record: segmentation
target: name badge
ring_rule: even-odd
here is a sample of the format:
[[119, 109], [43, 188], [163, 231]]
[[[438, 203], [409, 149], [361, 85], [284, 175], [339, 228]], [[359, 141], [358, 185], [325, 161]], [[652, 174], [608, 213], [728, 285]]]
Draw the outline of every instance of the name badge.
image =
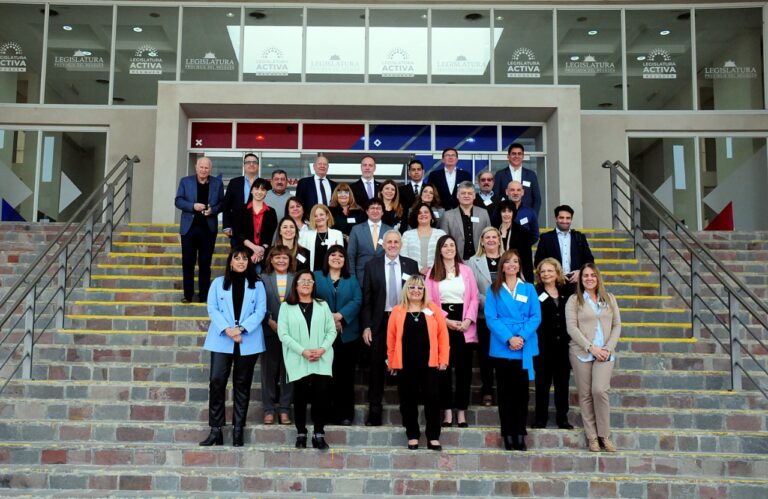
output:
[[470, 219], [472, 223], [479, 223], [480, 221], [479, 217], [475, 216], [472, 216]]
[[383, 245], [383, 239], [379, 239], [378, 241], [378, 245], [381, 246]]
[[491, 205], [494, 202], [490, 199], [486, 199], [485, 201], [484, 199], [484, 205], [487, 206]]
[[544, 302], [549, 296], [546, 292], [542, 292], [538, 297], [540, 302]]
[[531, 185], [530, 181], [523, 181], [522, 184], [525, 187], [530, 187]]
[[352, 224], [356, 223], [356, 219], [354, 217], [350, 217], [346, 219], [347, 223], [352, 223]]
[[433, 210], [433, 215], [434, 213], [435, 218], [440, 218], [440, 213], [437, 211]]
[[299, 253], [297, 253], [296, 257], [299, 262], [301, 263], [305, 263], [306, 261], [306, 257], [303, 255]]
[[289, 196], [294, 196], [296, 195], [296, 191], [289, 191]]
[[528, 219], [529, 218], [525, 217], [518, 222], [522, 225], [524, 225], [528, 224]]
[[522, 303], [527, 303], [528, 299], [527, 295], [519, 294], [520, 295], [516, 295], [515, 298], [516, 300]]
[[412, 276], [406, 273], [402, 273], [402, 280], [404, 281], [410, 278]]
[[428, 308], [424, 308], [422, 311], [425, 315], [429, 316], [433, 316], [434, 314], [432, 310]]

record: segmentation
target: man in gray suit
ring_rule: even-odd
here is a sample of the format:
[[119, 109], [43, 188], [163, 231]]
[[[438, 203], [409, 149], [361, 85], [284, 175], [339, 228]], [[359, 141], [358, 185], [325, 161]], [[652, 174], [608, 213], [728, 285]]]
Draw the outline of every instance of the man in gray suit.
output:
[[350, 233], [348, 248], [348, 254], [350, 270], [354, 271], [361, 286], [363, 282], [365, 265], [371, 258], [384, 253], [382, 236], [393, 228], [380, 222], [384, 212], [382, 201], [378, 198], [372, 198], [368, 203], [366, 210], [368, 221], [360, 223], [354, 226]]
[[459, 206], [446, 212], [440, 222], [440, 227], [455, 239], [457, 250], [465, 261], [474, 255], [479, 244], [479, 240], [482, 229], [490, 225], [490, 220], [487, 210], [474, 205], [475, 191], [474, 185], [469, 181], [464, 181], [459, 184], [457, 191]]

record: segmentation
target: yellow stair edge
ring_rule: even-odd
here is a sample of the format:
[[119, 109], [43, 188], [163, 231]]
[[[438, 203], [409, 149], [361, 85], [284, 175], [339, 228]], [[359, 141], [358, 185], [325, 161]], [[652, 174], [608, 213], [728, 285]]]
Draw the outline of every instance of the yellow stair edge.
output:
[[[127, 257], [140, 257], [155, 258], [166, 257], [181, 258], [183, 254], [179, 253], [155, 253], [133, 252], [110, 252], [109, 255], [110, 258]], [[214, 254], [213, 258], [226, 259], [227, 255], [223, 254]]]
[[183, 321], [187, 320], [198, 321], [208, 321], [211, 319], [207, 316], [188, 317], [176, 316], [156, 316], [152, 315], [142, 316], [141, 315], [133, 316], [100, 314], [67, 314], [66, 318], [82, 320], [95, 319], [120, 320], [149, 320], [164, 321]]
[[652, 275], [652, 271], [630, 271], [620, 270], [616, 271], [608, 270], [604, 270], [600, 273], [605, 276], [625, 276], [623, 275], [631, 276], [648, 276]]
[[99, 274], [95, 275], [92, 275], [90, 279], [95, 280], [117, 279], [134, 280], [152, 280], [177, 281], [181, 282], [182, 279], [178, 276], [162, 276], [140, 275], [106, 275]]
[[184, 304], [180, 302], [163, 302], [141, 301], [110, 301], [88, 300], [78, 300], [73, 303], [76, 305], [112, 305], [135, 306], [179, 306], [184, 307], [188, 306], [199, 307], [206, 307], [207, 303], [201, 303], [193, 302]]
[[[168, 289], [146, 288], [104, 288], [90, 287], [85, 289], [86, 292], [117, 292], [140, 293], [176, 293], [180, 294], [184, 292], [180, 289]], [[179, 305], [183, 305], [180, 302]]]
[[[166, 331], [134, 330], [121, 330], [77, 329], [60, 329], [58, 332], [65, 334], [110, 334], [161, 335], [201, 336], [207, 335], [207, 331]], [[120, 345], [115, 345], [114, 348], [123, 347]]]
[[625, 308], [620, 306], [620, 312], [658, 312], [681, 313], [687, 313], [691, 311], [681, 308], [645, 308], [629, 307]]
[[622, 263], [634, 265], [638, 264], [639, 260], [637, 259], [615, 259], [605, 258], [607, 259], [600, 258], [596, 258], [595, 261], [596, 264], [622, 264]]
[[[129, 269], [181, 269], [181, 263], [177, 264], [107, 264], [101, 263], [96, 265], [97, 268], [104, 269], [122, 269], [120, 268]], [[210, 269], [215, 269], [220, 270], [226, 267], [223, 265], [212, 265]]]
[[635, 337], [620, 337], [619, 341], [622, 342], [654, 343], [697, 343], [698, 339], [694, 337], [690, 338], [657, 338]]
[[691, 328], [692, 326], [690, 322], [681, 323], [675, 322], [626, 322], [622, 321], [622, 327], [660, 327], [683, 328], [681, 329]]
[[615, 295], [615, 299], [625, 299], [630, 300], [628, 299], [647, 300], [666, 300], [674, 298], [670, 295], [648, 296], [650, 295]]
[[[166, 247], [175, 246], [180, 247], [180, 242], [140, 242], [129, 242], [119, 241], [111, 243], [114, 246], [122, 247], [145, 246], [157, 246]], [[216, 243], [214, 247], [230, 247], [230, 243]]]
[[607, 286], [633, 286], [637, 287], [656, 288], [660, 287], [659, 283], [634, 282], [614, 282], [606, 281], [603, 283]]

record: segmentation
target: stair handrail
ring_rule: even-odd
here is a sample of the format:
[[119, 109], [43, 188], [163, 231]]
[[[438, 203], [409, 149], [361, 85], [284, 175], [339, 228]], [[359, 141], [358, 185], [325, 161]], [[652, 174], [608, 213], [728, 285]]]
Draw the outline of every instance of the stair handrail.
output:
[[[749, 350], [737, 335], [739, 327], [744, 329], [764, 350], [768, 350], [766, 343], [749, 329], [747, 322], [752, 319], [768, 331], [768, 322], [761, 314], [768, 315], [768, 305], [753, 292], [741, 279], [732, 272], [680, 221], [666, 207], [622, 162], [606, 160], [601, 166], [610, 170], [612, 217], [612, 225], [615, 230], [625, 230], [632, 236], [635, 253], [640, 250], [647, 256], [659, 271], [661, 294], [667, 294], [670, 288], [675, 290], [680, 297], [691, 309], [691, 320], [694, 337], [701, 328], [708, 329], [711, 336], [730, 354], [731, 391], [742, 390], [742, 375], [748, 377], [762, 394], [768, 399], [768, 391], [752, 376], [742, 360], [742, 353], [746, 353], [760, 371], [768, 376], [768, 369]], [[658, 264], [654, 260], [655, 256], [646, 250], [641, 243], [646, 241], [640, 221], [641, 208], [648, 210], [658, 218]], [[728, 332], [728, 346], [724, 344], [700, 316], [700, 307], [704, 307]], [[728, 321], [717, 319], [717, 313], [704, 299], [701, 292], [708, 289], [713, 292], [717, 298], [728, 310]], [[683, 276], [666, 255], [668, 251], [673, 251], [687, 264], [690, 271], [689, 281]], [[702, 277], [705, 270], [727, 290], [727, 301], [719, 298], [712, 287]], [[691, 263], [687, 262], [683, 254], [674, 247], [674, 241], [678, 241], [690, 255]], [[670, 277], [676, 274], [687, 288], [681, 292]], [[627, 227], [622, 220], [622, 211], [630, 220], [631, 227]], [[623, 194], [625, 203], [630, 205], [631, 213], [625, 209], [619, 196]], [[623, 181], [630, 193], [624, 192], [618, 182], [619, 178]], [[690, 301], [686, 300], [686, 290], [690, 295]], [[728, 276], [729, 282], [722, 276]]]
[[[120, 223], [130, 223], [133, 174], [134, 165], [140, 162], [140, 157], [123, 155], [47, 246], [38, 255], [0, 300], [0, 311], [7, 307], [0, 320], [0, 348], [13, 342], [13, 334], [23, 318], [24, 332], [0, 362], [0, 370], [4, 369], [21, 348], [21, 359], [12, 371], [1, 379], [0, 394], [21, 368], [23, 379], [31, 379], [34, 347], [36, 342], [52, 323], [56, 329], [63, 328], [66, 300], [77, 285], [89, 286], [91, 277], [93, 261], [105, 247], [112, 249], [113, 231]], [[44, 310], [53, 303], [55, 298], [54, 315], [41, 329], [35, 325], [42, 313], [36, 317], [36, 309]], [[37, 302], [39, 285], [45, 291], [55, 280], [53, 295], [41, 308]], [[82, 255], [73, 265], [69, 260], [83, 242]], [[19, 309], [23, 309], [19, 317], [5, 332], [6, 326]], [[73, 280], [74, 272], [81, 263], [85, 269]], [[56, 273], [41, 286], [42, 282], [52, 270]], [[100, 238], [104, 240], [100, 243], [96, 242]]]

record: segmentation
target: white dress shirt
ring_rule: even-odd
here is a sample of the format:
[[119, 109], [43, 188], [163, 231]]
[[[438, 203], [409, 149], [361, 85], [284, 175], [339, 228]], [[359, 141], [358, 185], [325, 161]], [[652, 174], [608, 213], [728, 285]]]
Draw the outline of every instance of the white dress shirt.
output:
[[450, 193], [453, 193], [455, 188], [456, 182], [456, 169], [454, 168], [453, 172], [449, 172], [448, 169], [445, 169], [445, 174], [447, 186]]
[[570, 249], [571, 239], [570, 235], [570, 231], [564, 232], [556, 228], [558, 243], [560, 248], [561, 256], [561, 262], [564, 274], [567, 274], [571, 272]]
[[[390, 262], [395, 261], [395, 272], [396, 276], [401, 276], [401, 271], [400, 260], [397, 256], [393, 261], [387, 256], [385, 256], [384, 261], [385, 288], [388, 295], [389, 292], [390, 276]], [[387, 296], [385, 302], [385, 312], [391, 312], [392, 308], [389, 304], [389, 296]], [[402, 288], [402, 282], [396, 283], [401, 290]], [[398, 295], [398, 303], [400, 297]]]
[[[323, 181], [322, 184], [326, 194], [327, 203], [330, 203], [332, 194], [330, 183], [327, 177], [322, 177]], [[320, 189], [319, 180], [322, 178], [314, 174], [314, 180], [317, 198], [318, 204], [321, 204], [323, 199]], [[305, 210], [309, 210], [313, 207], [305, 207]]]

